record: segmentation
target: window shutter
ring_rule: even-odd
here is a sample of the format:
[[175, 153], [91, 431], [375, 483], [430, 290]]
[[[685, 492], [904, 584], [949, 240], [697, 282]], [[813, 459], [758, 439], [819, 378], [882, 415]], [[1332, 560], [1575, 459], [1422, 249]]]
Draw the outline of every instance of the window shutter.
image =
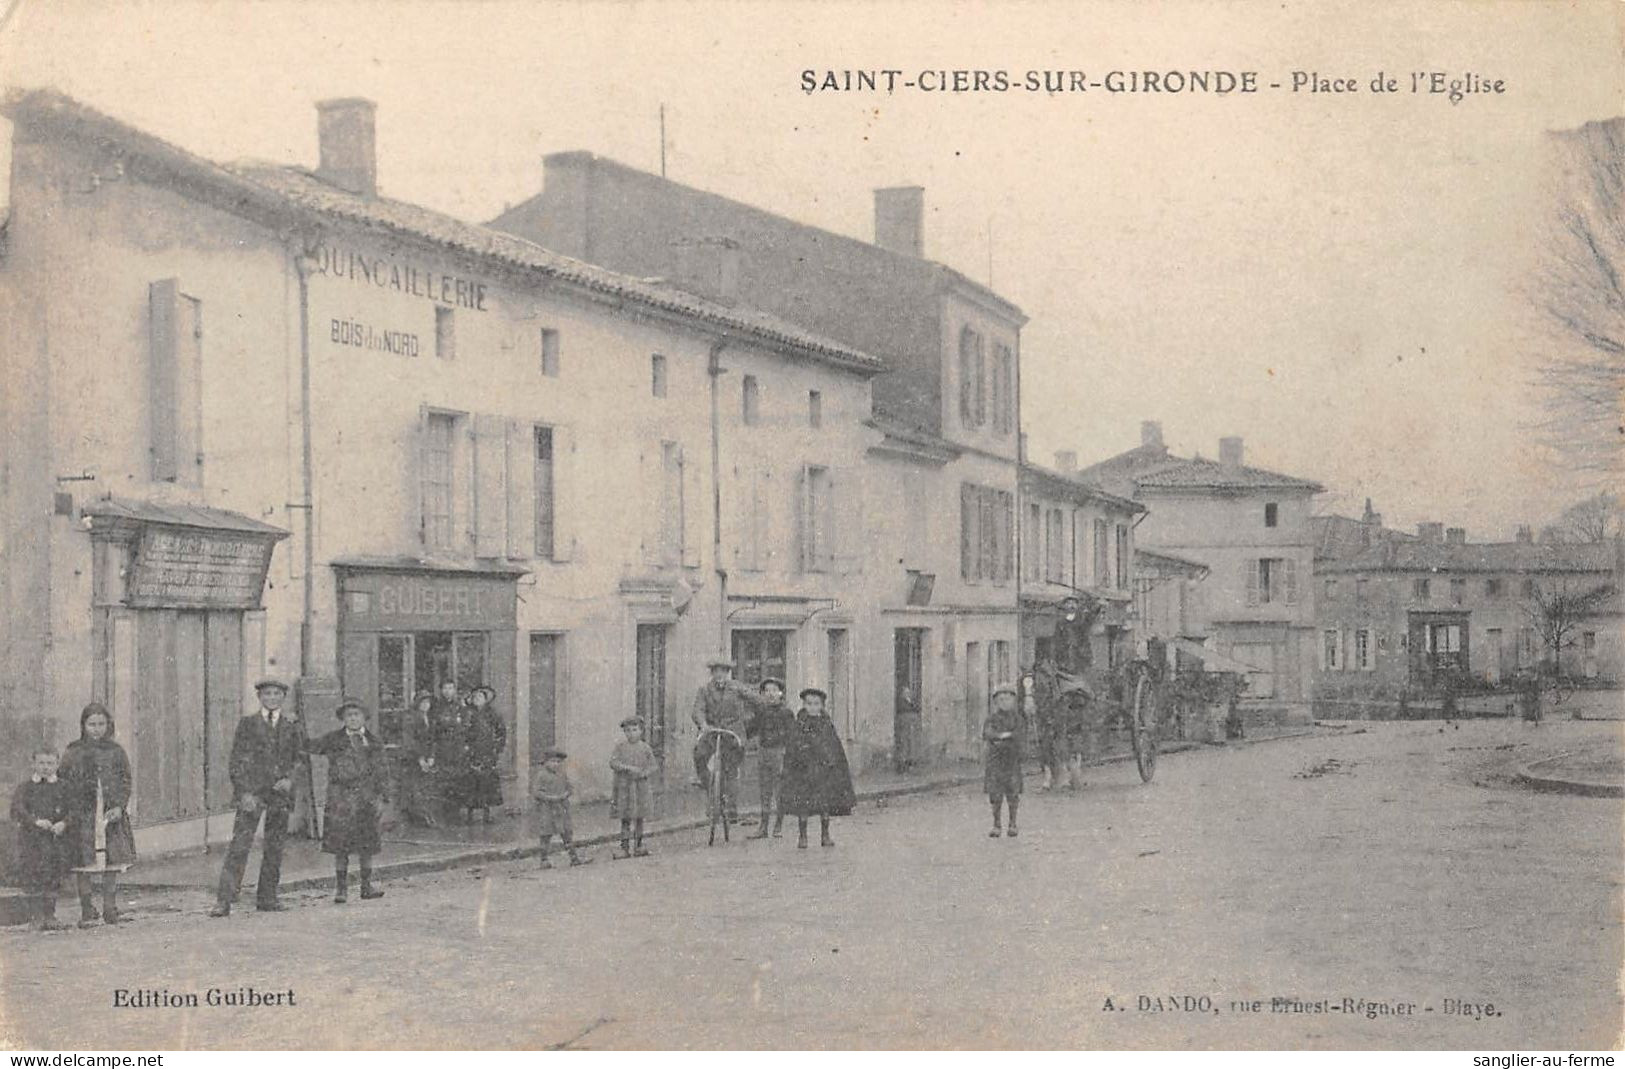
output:
[[803, 465], [799, 469], [793, 489], [793, 518], [796, 570], [803, 573], [811, 570], [809, 529], [810, 519], [806, 500], [809, 493], [809, 474], [807, 466]]
[[420, 405], [419, 420], [414, 443], [411, 452], [416, 469], [419, 530], [418, 535], [420, 543], [427, 546], [429, 537], [427, 516], [428, 496], [427, 480], [428, 476], [428, 443], [429, 409], [426, 404]]
[[703, 501], [703, 488], [698, 464], [692, 464], [687, 461], [683, 449], [678, 446], [678, 459], [680, 478], [681, 546], [681, 562], [686, 567], [699, 567], [701, 563], [701, 544], [706, 526], [703, 519], [712, 515], [708, 502]]
[[506, 436], [506, 421], [496, 415], [476, 414], [474, 418], [474, 488], [475, 552], [478, 557], [491, 558], [503, 555], [506, 543], [507, 496], [505, 492], [507, 451]]
[[536, 490], [535, 469], [536, 459], [535, 428], [528, 422], [510, 420], [506, 428], [506, 457], [509, 483], [507, 501], [507, 556], [511, 559], [529, 559], [535, 555], [535, 499]]
[[1292, 558], [1284, 558], [1283, 563], [1285, 582], [1285, 600], [1288, 605], [1295, 605], [1297, 601], [1297, 589], [1296, 560]]
[[574, 559], [576, 544], [576, 520], [581, 507], [577, 475], [577, 446], [572, 427], [566, 425], [554, 425], [552, 429], [553, 453], [553, 518], [554, 530], [553, 561], [564, 562]]
[[1247, 605], [1256, 607], [1260, 604], [1260, 572], [1261, 562], [1255, 559], [1242, 561], [1245, 574], [1244, 580], [1247, 590]]
[[976, 527], [977, 503], [971, 485], [961, 483], [961, 569], [962, 579], [967, 580], [974, 578], [974, 563], [978, 542]]
[[825, 555], [826, 569], [832, 573], [844, 574], [850, 570], [846, 554], [847, 546], [840, 520], [839, 496], [841, 491], [841, 484], [833, 467], [826, 469], [821, 515], [824, 536], [821, 547]]
[[149, 397], [151, 476], [156, 481], [176, 481], [179, 473], [177, 437], [178, 389], [178, 334], [179, 300], [177, 279], [170, 278], [151, 283], [149, 287], [150, 320], [149, 325]]
[[642, 491], [631, 507], [642, 512], [635, 520], [640, 534], [640, 552], [645, 565], [659, 564], [660, 536], [663, 527], [661, 485], [659, 481], [660, 442], [641, 446], [638, 456], [638, 486]]

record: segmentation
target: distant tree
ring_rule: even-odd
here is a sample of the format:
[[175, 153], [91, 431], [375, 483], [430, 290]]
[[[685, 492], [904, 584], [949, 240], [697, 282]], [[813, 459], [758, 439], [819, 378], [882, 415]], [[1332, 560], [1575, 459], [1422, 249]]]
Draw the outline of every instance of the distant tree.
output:
[[1543, 645], [1553, 676], [1562, 675], [1562, 653], [1576, 644], [1576, 635], [1582, 623], [1597, 612], [1605, 601], [1616, 593], [1613, 583], [1581, 583], [1567, 578], [1535, 584], [1521, 607]]
[[1541, 540], [1565, 543], [1592, 543], [1605, 542], [1620, 536], [1625, 527], [1625, 507], [1617, 495], [1604, 491], [1570, 506], [1562, 512], [1556, 523], [1542, 532], [1551, 536]]
[[1529, 296], [1545, 325], [1546, 339], [1538, 354], [1535, 384], [1543, 414], [1535, 428], [1565, 467], [1589, 473], [1618, 473], [1625, 466], [1625, 279], [1625, 118], [1587, 123], [1579, 129], [1552, 133], [1552, 211]]

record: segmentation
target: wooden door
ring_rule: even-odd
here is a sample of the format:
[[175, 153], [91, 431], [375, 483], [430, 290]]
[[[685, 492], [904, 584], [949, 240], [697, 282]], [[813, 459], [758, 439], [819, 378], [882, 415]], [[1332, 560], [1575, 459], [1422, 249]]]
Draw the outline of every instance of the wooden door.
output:
[[209, 612], [205, 618], [206, 666], [205, 684], [206, 716], [203, 726], [204, 744], [203, 778], [205, 805], [209, 812], [222, 812], [231, 809], [232, 791], [229, 776], [229, 755], [236, 726], [242, 716], [246, 684], [243, 651], [243, 614], [234, 612]]
[[829, 712], [833, 723], [839, 726], [849, 741], [857, 737], [855, 706], [851, 699], [850, 688], [849, 637], [846, 629], [832, 629], [827, 632], [828, 649], [827, 686], [829, 693]]
[[668, 628], [664, 625], [639, 624], [637, 628], [636, 649], [636, 713], [645, 723], [649, 742], [656, 755], [663, 758], [668, 728], [666, 708], [666, 657]]
[[[136, 819], [141, 825], [204, 815], [208, 801], [205, 772], [212, 738], [206, 727], [208, 719], [209, 640], [207, 614], [193, 611], [147, 610], [137, 613], [136, 692], [133, 723], [127, 728], [134, 762]], [[235, 650], [240, 673], [240, 613], [236, 615], [239, 631], [234, 648], [224, 636], [220, 639], [222, 659]], [[229, 754], [229, 739], [222, 744]]]
[[531, 767], [540, 767], [545, 751], [557, 745], [557, 709], [560, 635], [555, 634], [533, 633], [530, 637], [529, 686], [529, 746]]

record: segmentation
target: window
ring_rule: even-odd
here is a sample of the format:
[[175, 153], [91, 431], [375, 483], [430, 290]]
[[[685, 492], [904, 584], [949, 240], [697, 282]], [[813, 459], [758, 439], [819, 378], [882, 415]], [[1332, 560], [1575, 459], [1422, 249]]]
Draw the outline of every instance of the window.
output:
[[150, 348], [149, 397], [151, 468], [153, 480], [194, 484], [201, 482], [201, 429], [202, 321], [200, 300], [179, 293], [175, 279], [166, 279], [149, 286], [150, 318]]
[[1369, 581], [1363, 578], [1355, 579], [1355, 591], [1356, 601], [1363, 604], [1368, 599]]
[[656, 353], [651, 356], [651, 388], [652, 396], [659, 398], [666, 398], [668, 386], [667, 381], [667, 359], [665, 355]]
[[765, 678], [786, 679], [787, 651], [789, 632], [781, 630], [737, 630], [732, 633], [732, 655], [736, 665], [736, 679], [755, 688]]
[[1450, 590], [1452, 603], [1458, 605], [1462, 604], [1464, 600], [1466, 585], [1466, 580], [1463, 578], [1452, 578], [1450, 581]]
[[1031, 503], [1028, 508], [1023, 531], [1023, 581], [1038, 581], [1042, 573], [1041, 547], [1043, 520], [1042, 522], [1042, 509], [1039, 504]]
[[1115, 547], [1115, 584], [1117, 589], [1126, 591], [1129, 587], [1129, 576], [1131, 564], [1131, 556], [1129, 550], [1129, 527], [1124, 524], [1117, 524], [1115, 531], [1116, 536]]
[[1357, 670], [1366, 671], [1375, 669], [1375, 660], [1371, 632], [1365, 629], [1360, 629], [1355, 632], [1355, 658]]
[[540, 366], [542, 374], [547, 377], [558, 377], [560, 373], [560, 338], [558, 330], [550, 328], [541, 328], [540, 333]]
[[1502, 597], [1504, 593], [1504, 581], [1499, 578], [1493, 578], [1485, 580], [1485, 597], [1489, 599], [1498, 599]]
[[542, 559], [554, 559], [555, 552], [555, 478], [553, 429], [549, 427], [536, 427], [534, 432], [535, 556]]
[[426, 419], [422, 480], [422, 536], [426, 547], [443, 549], [453, 548], [455, 484], [454, 473], [454, 449], [456, 417], [448, 414], [430, 413]]
[[1337, 630], [1324, 630], [1321, 654], [1321, 669], [1326, 670], [1338, 670], [1342, 667], [1341, 660], [1341, 633]]
[[1521, 585], [1521, 596], [1525, 598], [1533, 598], [1536, 594], [1536, 582], [1532, 579], [1523, 579]]
[[834, 562], [834, 522], [831, 473], [827, 467], [809, 466], [804, 469], [804, 497], [802, 505], [802, 570], [809, 572], [833, 571]]
[[1292, 605], [1297, 603], [1296, 561], [1289, 558], [1265, 558], [1246, 563], [1248, 572], [1248, 605], [1282, 604]]
[[814, 429], [822, 427], [822, 396], [819, 390], [811, 390], [808, 395], [808, 425]]
[[1102, 519], [1096, 519], [1093, 525], [1094, 538], [1093, 547], [1093, 572], [1095, 586], [1103, 588], [1108, 585], [1109, 544], [1108, 539], [1108, 522]]
[[676, 565], [682, 562], [685, 518], [684, 485], [684, 462], [681, 444], [668, 441], [661, 444], [662, 466], [659, 541], [659, 557], [661, 564]]
[[744, 375], [742, 382], [742, 421], [747, 426], [754, 426], [758, 424], [760, 414], [759, 409], [760, 403], [758, 379], [753, 375]]
[[1425, 601], [1430, 600], [1430, 581], [1426, 578], [1418, 578], [1413, 581], [1413, 595], [1416, 600]]
[[1007, 582], [1013, 574], [1014, 495], [1008, 492], [966, 483], [961, 485], [961, 575], [968, 581]]
[[1272, 502], [1264, 504], [1264, 526], [1267, 528], [1273, 528], [1277, 526], [1278, 522], [1278, 507], [1277, 503]]
[[412, 691], [411, 670], [410, 637], [406, 635], [379, 635], [377, 646], [377, 678], [376, 705], [379, 735], [387, 743], [399, 742], [401, 713], [407, 708]]
[[1010, 642], [1003, 640], [994, 640], [987, 644], [987, 670], [985, 679], [987, 686], [987, 694], [983, 697], [989, 709], [992, 705], [992, 690], [1000, 685], [1014, 682], [1011, 670]]
[[962, 424], [967, 428], [981, 427], [986, 421], [985, 355], [983, 339], [979, 333], [967, 326], [961, 330], [959, 352], [960, 406]]
[[1338, 592], [1338, 580], [1329, 578], [1324, 581], [1324, 598], [1329, 601], [1336, 600]]
[[1065, 583], [1065, 516], [1061, 509], [1053, 508], [1048, 511], [1046, 522], [1045, 577], [1049, 582]]
[[1008, 435], [1014, 427], [1014, 393], [1013, 354], [1009, 346], [997, 344], [994, 351], [993, 380], [992, 385], [993, 429], [997, 434]]
[[1533, 666], [1536, 662], [1537, 653], [1536, 638], [1536, 633], [1533, 627], [1525, 627], [1518, 630], [1517, 663], [1520, 668]]
[[455, 359], [456, 345], [454, 310], [450, 308], [435, 307], [435, 333], [436, 355], [439, 359], [450, 361]]

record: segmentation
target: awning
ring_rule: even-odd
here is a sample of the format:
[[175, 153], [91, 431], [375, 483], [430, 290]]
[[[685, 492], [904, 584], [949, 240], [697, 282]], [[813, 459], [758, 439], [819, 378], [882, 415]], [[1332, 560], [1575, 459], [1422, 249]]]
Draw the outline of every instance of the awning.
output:
[[201, 506], [137, 501], [109, 497], [86, 503], [81, 512], [91, 519], [92, 529], [98, 531], [124, 526], [151, 524], [262, 536], [279, 540], [288, 536], [288, 531], [237, 512]]
[[1202, 662], [1205, 671], [1226, 671], [1240, 673], [1257, 673], [1261, 669], [1224, 654], [1188, 639], [1175, 638], [1170, 641], [1177, 650]]

